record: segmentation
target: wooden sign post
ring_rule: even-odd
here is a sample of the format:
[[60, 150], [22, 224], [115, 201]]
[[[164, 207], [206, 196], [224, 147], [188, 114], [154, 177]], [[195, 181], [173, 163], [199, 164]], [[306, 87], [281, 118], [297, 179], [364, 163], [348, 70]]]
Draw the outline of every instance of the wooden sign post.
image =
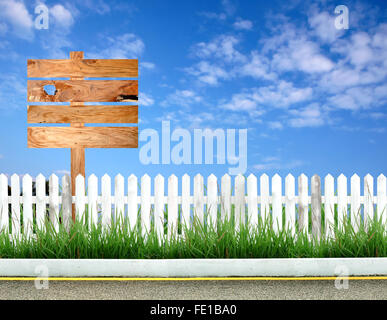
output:
[[[69, 78], [69, 80], [27, 80], [27, 102], [69, 102], [71, 105], [28, 105], [27, 123], [70, 123], [70, 127], [28, 127], [28, 148], [71, 148], [71, 179], [73, 196], [75, 193], [75, 180], [78, 174], [85, 176], [85, 148], [138, 148], [138, 127], [92, 127], [83, 125], [87, 123], [138, 123], [138, 106], [121, 104], [109, 105], [84, 105], [84, 102], [138, 102], [138, 80], [84, 80], [84, 78], [113, 78], [122, 77], [129, 78], [138, 77], [138, 59], [83, 59], [83, 52], [70, 52], [70, 59], [30, 59], [27, 63], [27, 77], [32, 78]], [[55, 91], [51, 94], [45, 89], [47, 85], [55, 86]], [[73, 206], [72, 218], [75, 222], [75, 210]]]

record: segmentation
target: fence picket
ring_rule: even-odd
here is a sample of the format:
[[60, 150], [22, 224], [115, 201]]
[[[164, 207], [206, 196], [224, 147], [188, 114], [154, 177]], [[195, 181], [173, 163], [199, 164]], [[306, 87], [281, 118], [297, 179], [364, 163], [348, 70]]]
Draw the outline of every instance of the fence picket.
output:
[[387, 202], [386, 181], [386, 177], [382, 174], [380, 174], [377, 179], [377, 218], [385, 224], [387, 223]]
[[321, 233], [321, 206], [322, 202], [321, 193], [321, 180], [319, 176], [317, 175], [313, 175], [311, 181], [311, 206], [312, 218], [312, 234], [315, 238], [320, 239]]
[[273, 230], [278, 233], [278, 231], [282, 230], [282, 198], [281, 200], [282, 194], [282, 181], [281, 177], [277, 174], [275, 174], [272, 178], [272, 208], [273, 226]]
[[99, 221], [98, 216], [98, 180], [97, 175], [93, 174], [89, 176], [88, 181], [88, 222], [90, 229], [91, 229], [93, 225], [95, 226], [97, 225]]
[[62, 214], [63, 224], [66, 230], [69, 231], [71, 222], [72, 220], [72, 198], [71, 181], [70, 176], [66, 174], [62, 178]]
[[39, 174], [36, 178], [36, 224], [38, 229], [43, 229], [44, 226], [46, 221], [46, 198], [45, 200], [46, 192], [46, 181], [45, 177], [41, 174]]
[[351, 216], [350, 215], [351, 220], [351, 224], [355, 232], [357, 232], [358, 231], [361, 224], [361, 214], [360, 193], [360, 177], [356, 174], [354, 174], [351, 178], [351, 195], [350, 202], [351, 208], [350, 212]]
[[226, 174], [222, 176], [221, 181], [221, 219], [224, 223], [225, 220], [229, 221], [231, 216], [231, 179], [230, 175]]
[[137, 229], [138, 205], [138, 181], [137, 177], [133, 174], [131, 174], [128, 179], [128, 219], [129, 227], [132, 231]]
[[164, 214], [165, 207], [164, 194], [164, 178], [162, 175], [158, 174], [155, 178], [154, 192], [155, 196], [154, 207], [154, 213], [155, 229], [160, 240], [163, 239], [164, 233], [164, 219], [165, 221]]
[[344, 221], [345, 217], [346, 219], [348, 215], [348, 203], [347, 199], [348, 195], [347, 186], [347, 177], [345, 177], [342, 173], [338, 178], [337, 185], [338, 185], [337, 189], [338, 194], [337, 207], [337, 214], [338, 228], [342, 228]]
[[11, 176], [11, 211], [12, 231], [12, 235], [17, 236], [21, 235], [20, 234], [20, 227], [21, 223], [20, 218], [21, 218], [20, 211], [20, 180], [18, 175], [15, 174]]
[[259, 179], [260, 188], [261, 192], [261, 217], [263, 221], [267, 220], [270, 214], [270, 210], [269, 181], [269, 177], [265, 172]]
[[53, 229], [57, 231], [59, 230], [59, 181], [58, 177], [54, 174], [52, 174], [49, 178], [49, 220], [52, 225]]
[[251, 174], [250, 174], [247, 179], [247, 185], [248, 207], [248, 221], [252, 228], [256, 227], [258, 223], [258, 211], [257, 190], [257, 179], [255, 175]]
[[176, 176], [172, 174], [168, 179], [168, 237], [171, 238], [176, 236], [178, 231], [178, 180]]
[[286, 177], [285, 182], [285, 228], [286, 228], [290, 230], [292, 235], [295, 235], [295, 179], [292, 174], [288, 174]]
[[32, 177], [28, 174], [27, 174], [23, 176], [23, 233], [28, 237], [32, 236], [33, 231], [33, 227], [34, 223], [33, 219], [32, 202]]
[[238, 230], [240, 226], [245, 224], [245, 178], [242, 174], [238, 174], [235, 179], [235, 225], [237, 229]]
[[303, 232], [308, 232], [308, 212], [309, 208], [308, 203], [309, 205], [308, 196], [308, 179], [306, 175], [305, 174], [301, 174], [298, 178], [298, 185], [299, 201], [298, 206], [299, 204], [299, 217], [298, 221], [299, 225], [299, 230], [300, 232], [305, 231]]
[[77, 219], [78, 217], [80, 221], [82, 221], [82, 217], [84, 217], [85, 211], [85, 179], [82, 175], [78, 175], [76, 178], [76, 182], [75, 203], [75, 207], [77, 215]]
[[324, 188], [324, 194], [325, 198], [324, 205], [325, 221], [324, 226], [325, 230], [325, 234], [327, 238], [333, 237], [335, 224], [334, 223], [335, 202], [334, 197], [334, 179], [332, 175], [328, 174], [325, 178]]
[[102, 215], [101, 219], [102, 227], [105, 228], [109, 228], [111, 225], [112, 208], [111, 191], [111, 177], [106, 174], [102, 177], [101, 181], [102, 201], [101, 207], [102, 211], [101, 213]]
[[1, 173], [0, 178], [0, 231], [7, 230], [9, 231], [9, 220], [8, 209], [8, 179], [6, 175]]
[[208, 177], [207, 184], [207, 207], [208, 215], [207, 220], [210, 225], [216, 230], [217, 221], [218, 203], [218, 197], [217, 178], [212, 174]]
[[115, 213], [114, 215], [115, 221], [119, 222], [120, 224], [124, 222], [125, 220], [125, 209], [124, 188], [124, 177], [120, 174], [118, 174], [115, 178], [115, 191], [114, 195], [115, 203]]
[[[182, 178], [182, 204], [181, 202], [182, 216], [181, 222], [188, 230], [190, 227], [190, 218], [191, 212], [190, 207], [191, 209], [190, 188], [190, 176], [186, 174], [184, 174]], [[182, 231], [184, 231], [184, 227], [183, 226]]]
[[197, 174], [194, 178], [194, 213], [195, 219], [197, 219], [202, 225], [204, 222], [204, 217], [203, 213], [204, 213], [203, 209], [204, 205], [204, 194], [203, 177], [199, 174]]
[[[167, 198], [164, 190], [165, 180], [160, 174], [155, 177], [154, 197], [151, 196], [151, 178], [145, 174], [141, 179], [141, 195], [137, 196], [137, 177], [132, 174], [128, 179], [128, 197], [125, 197], [125, 179], [120, 173], [115, 177], [114, 199], [111, 194], [111, 179], [106, 173], [101, 180], [102, 189], [101, 197], [98, 196], [98, 179], [93, 173], [88, 179], [88, 214], [87, 221], [90, 226], [99, 222], [99, 205], [102, 209], [101, 219], [103, 227], [110, 227], [113, 215], [124, 222], [127, 202], [127, 215], [131, 228], [137, 227], [138, 213], [138, 205], [141, 206], [140, 219], [143, 235], [151, 230], [151, 209], [154, 202], [154, 213], [155, 229], [160, 238], [164, 236], [164, 211], [168, 210], [167, 233], [169, 238], [175, 236], [180, 229], [179, 225], [190, 227], [191, 219], [191, 205], [193, 205], [193, 212], [202, 224], [208, 223], [216, 228], [218, 219], [218, 206], [220, 206], [220, 216], [222, 220], [229, 216], [234, 205], [235, 219], [235, 226], [237, 230], [246, 223], [246, 212], [250, 226], [257, 226], [259, 205], [261, 217], [270, 216], [270, 203], [272, 208], [273, 230], [278, 233], [285, 224], [294, 235], [296, 231], [296, 211], [295, 178], [289, 173], [285, 179], [285, 196], [282, 196], [282, 179], [277, 173], [272, 177], [271, 186], [272, 197], [269, 196], [269, 177], [264, 173], [260, 178], [260, 196], [258, 197], [257, 177], [250, 173], [247, 179], [242, 175], [235, 176], [235, 193], [232, 197], [230, 176], [226, 174], [221, 179], [220, 197], [218, 191], [217, 177], [212, 174], [207, 178], [207, 193], [205, 197], [203, 177], [199, 174], [194, 177], [193, 197], [191, 195], [190, 176], [186, 174], [182, 177], [182, 192], [179, 198], [179, 179], [173, 174], [168, 179], [168, 189]], [[334, 178], [329, 174], [325, 177], [324, 201], [325, 221], [321, 221], [322, 194], [320, 176], [314, 175], [311, 179], [311, 197], [308, 196], [308, 177], [303, 174], [298, 177], [298, 206], [299, 212], [298, 223], [300, 231], [308, 231], [309, 204], [311, 207], [311, 216], [312, 234], [320, 238], [324, 223], [325, 236], [329, 237], [334, 236], [334, 209], [337, 203], [338, 219], [338, 227], [342, 228], [350, 206], [350, 217], [353, 230], [357, 232], [361, 223], [361, 206], [364, 205], [364, 222], [366, 223], [376, 217], [386, 223], [387, 188], [386, 177], [382, 174], [377, 177], [377, 192], [374, 196], [374, 178], [368, 174], [364, 177], [364, 196], [360, 196], [360, 177], [355, 173], [350, 179], [350, 195], [348, 195], [348, 180], [342, 173], [337, 180], [337, 198], [334, 194], [335, 186]], [[58, 214], [62, 215], [62, 223], [69, 231], [73, 203], [79, 216], [86, 210], [85, 178], [80, 175], [76, 178], [76, 196], [72, 197], [70, 178], [67, 174], [62, 177], [62, 194], [59, 195], [59, 178], [54, 174], [49, 177], [49, 194], [47, 198], [45, 177], [39, 173], [36, 179], [36, 198], [32, 194], [32, 177], [24, 174], [21, 182], [19, 176], [15, 174], [10, 179], [10, 196], [7, 176], [0, 173], [0, 228], [3, 230], [11, 227], [8, 219], [10, 213], [13, 236], [20, 235], [21, 231], [29, 236], [33, 234], [33, 204], [36, 204], [36, 219], [38, 228], [43, 228], [48, 217], [57, 231], [59, 227]], [[179, 204], [181, 204], [181, 217], [179, 218]], [[204, 208], [205, 204], [207, 209], [205, 222]], [[22, 181], [22, 193], [20, 196], [20, 185]], [[21, 205], [23, 205], [23, 212], [21, 215]], [[19, 220], [22, 214], [23, 221]], [[113, 198], [114, 212], [112, 207]]]
[[141, 179], [141, 231], [143, 236], [150, 232], [150, 221], [151, 199], [151, 180], [149, 175], [145, 174]]
[[374, 219], [374, 213], [373, 192], [373, 177], [369, 174], [367, 174], [364, 178], [364, 225], [367, 230], [367, 224]]

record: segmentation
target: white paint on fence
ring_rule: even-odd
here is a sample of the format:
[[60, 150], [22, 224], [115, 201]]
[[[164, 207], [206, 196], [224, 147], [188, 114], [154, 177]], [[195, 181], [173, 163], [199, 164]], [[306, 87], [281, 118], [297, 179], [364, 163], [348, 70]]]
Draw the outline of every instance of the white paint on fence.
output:
[[378, 219], [379, 219], [385, 223], [387, 223], [387, 203], [386, 182], [386, 178], [382, 173], [377, 179], [377, 215]]
[[150, 221], [151, 199], [151, 180], [149, 175], [145, 174], [141, 179], [141, 227], [142, 235], [145, 236], [150, 230], [150, 225], [151, 225]]
[[298, 208], [299, 206], [299, 221], [298, 219], [299, 227], [299, 231], [302, 231], [307, 232], [308, 230], [308, 203], [309, 205], [308, 198], [308, 179], [306, 175], [305, 174], [301, 174], [298, 179], [299, 199]]
[[235, 223], [237, 230], [240, 226], [245, 224], [245, 178], [243, 175], [239, 174], [235, 179]]
[[[54, 228], [57, 232], [59, 229], [59, 181], [58, 177], [54, 174], [52, 174], [49, 179], [49, 220]], [[31, 226], [32, 228], [32, 223]]]
[[338, 223], [338, 227], [342, 229], [344, 218], [348, 217], [347, 216], [348, 212], [347, 185], [347, 179], [342, 173], [338, 178], [338, 198], [337, 207]]
[[154, 193], [155, 194], [154, 201], [154, 215], [155, 229], [160, 239], [162, 239], [164, 235], [164, 213], [165, 209], [164, 188], [164, 178], [162, 175], [158, 174], [155, 178]]
[[374, 216], [374, 212], [373, 193], [373, 177], [369, 174], [367, 174], [364, 179], [364, 221], [366, 226], [368, 222], [372, 220]]
[[28, 236], [32, 235], [33, 227], [33, 215], [32, 188], [32, 177], [28, 174], [23, 176], [22, 185], [23, 183], [23, 225], [24, 233]]
[[102, 225], [104, 228], [108, 228], [111, 224], [112, 218], [111, 220], [112, 210], [111, 189], [111, 178], [106, 173], [102, 178]]
[[354, 230], [354, 231], [358, 231], [361, 225], [361, 216], [360, 195], [360, 178], [358, 175], [354, 174], [351, 178], [351, 223]]
[[277, 174], [275, 174], [272, 179], [272, 210], [273, 226], [273, 230], [278, 233], [278, 231], [282, 229], [282, 199], [281, 201], [282, 195], [282, 181], [281, 177]]
[[267, 221], [267, 219], [270, 214], [270, 209], [269, 202], [270, 204], [269, 193], [269, 179], [268, 175], [264, 174], [260, 177], [260, 181], [261, 201], [260, 207], [261, 209], [261, 216], [263, 221]]
[[[206, 196], [204, 192], [204, 184], [202, 175], [196, 175], [193, 180], [193, 195], [191, 195], [191, 177], [185, 174], [182, 178], [181, 196], [179, 196], [179, 180], [174, 174], [169, 177], [166, 192], [164, 176], [157, 175], [154, 180], [154, 196], [151, 195], [151, 178], [145, 174], [141, 179], [140, 195], [138, 196], [137, 177], [132, 175], [127, 179], [127, 197], [125, 193], [125, 178], [121, 175], [117, 175], [114, 180], [114, 196], [112, 195], [111, 178], [105, 174], [101, 180], [101, 196], [98, 195], [98, 179], [94, 174], [89, 176], [86, 195], [85, 178], [79, 175], [76, 180], [76, 194], [72, 198], [70, 179], [68, 175], [62, 176], [62, 185], [59, 189], [58, 177], [52, 174], [49, 179], [49, 192], [46, 196], [46, 178], [41, 174], [36, 177], [36, 195], [33, 194], [33, 179], [29, 174], [22, 177], [22, 193], [20, 193], [20, 176], [12, 175], [9, 181], [6, 175], [0, 174], [0, 228], [10, 230], [10, 220], [12, 224], [12, 236], [19, 236], [22, 232], [29, 236], [33, 233], [33, 205], [36, 204], [36, 227], [43, 228], [48, 220], [58, 230], [60, 213], [65, 227], [69, 230], [74, 203], [79, 219], [85, 212], [89, 225], [101, 223], [105, 229], [112, 224], [112, 212], [115, 219], [127, 220], [131, 228], [136, 228], [138, 213], [138, 205], [140, 205], [140, 220], [143, 234], [150, 231], [152, 221], [159, 237], [164, 237], [164, 222], [167, 221], [168, 237], [178, 235], [178, 229], [190, 228], [191, 219], [195, 216], [201, 223], [205, 223], [204, 216], [214, 228], [218, 220], [218, 210], [222, 219], [229, 218], [233, 210], [236, 228], [246, 222], [246, 203], [249, 226], [254, 227], [259, 223], [259, 217], [266, 219], [271, 215], [275, 232], [281, 231], [284, 225], [295, 235], [297, 222], [300, 230], [308, 231], [309, 222], [308, 217], [311, 204], [311, 222], [313, 235], [319, 237], [324, 223], [326, 236], [334, 236], [334, 228], [343, 226], [345, 217], [349, 216], [354, 230], [359, 230], [360, 226], [376, 217], [386, 223], [386, 207], [387, 203], [386, 186], [386, 176], [380, 175], [377, 179], [377, 192], [374, 196], [373, 177], [369, 175], [364, 177], [363, 197], [361, 193], [361, 178], [355, 174], [350, 178], [350, 194], [348, 194], [347, 178], [341, 174], [337, 180], [337, 196], [335, 196], [335, 180], [330, 174], [324, 178], [324, 197], [321, 193], [321, 178], [315, 174], [311, 180], [311, 196], [308, 192], [308, 178], [303, 174], [298, 177], [298, 195], [295, 194], [295, 178], [289, 174], [285, 180], [285, 195], [282, 197], [282, 178], [278, 175], [272, 176], [271, 195], [269, 191], [269, 177], [264, 174], [259, 179], [259, 195], [257, 177], [251, 174], [246, 180], [241, 174], [235, 177], [234, 196], [230, 176], [225, 174], [222, 178], [219, 191], [217, 176], [210, 175], [206, 182]], [[325, 221], [321, 221], [322, 204], [324, 203]], [[334, 225], [335, 210], [338, 215], [338, 225]], [[23, 221], [21, 221], [21, 204], [23, 208]], [[179, 220], [179, 204], [181, 207], [181, 216]], [[166, 219], [164, 212], [169, 212]], [[285, 210], [283, 222], [283, 205]], [[11, 186], [9, 194], [8, 182]]]
[[250, 174], [247, 179], [247, 191], [248, 203], [247, 201], [248, 207], [248, 221], [250, 225], [250, 226], [255, 227], [258, 223], [258, 211], [257, 182], [257, 178], [252, 174]]
[[325, 219], [325, 234], [328, 238], [333, 236], [334, 232], [334, 206], [335, 202], [334, 195], [334, 179], [332, 175], [328, 174], [325, 178], [325, 189], [324, 193], [325, 197], [324, 207]]
[[128, 181], [128, 216], [129, 228], [133, 230], [137, 227], [138, 207], [138, 180], [136, 176], [132, 174], [132, 175], [129, 176]]
[[122, 223], [125, 221], [125, 211], [124, 190], [124, 177], [120, 174], [118, 174], [115, 178], [115, 209], [114, 213], [115, 219], [117, 222]]
[[186, 174], [182, 177], [182, 199], [181, 203], [182, 217], [182, 222], [188, 230], [190, 227], [191, 203], [190, 180], [190, 176]]
[[203, 177], [199, 174], [197, 174], [194, 178], [194, 214], [197, 218], [199, 223], [203, 224], [204, 222], [204, 192]]
[[221, 182], [221, 218], [223, 222], [226, 218], [226, 220], [229, 220], [231, 215], [231, 192], [232, 194], [231, 187], [231, 177], [227, 174], [226, 174], [222, 177]]
[[168, 179], [168, 236], [169, 238], [173, 237], [177, 235], [178, 223], [178, 180], [176, 176], [175, 175], [171, 175]]
[[8, 205], [9, 201], [8, 200], [8, 180], [6, 175], [2, 174], [0, 176], [0, 230], [9, 230]]
[[12, 234], [17, 237], [20, 233], [20, 224], [21, 226], [20, 219], [20, 198], [19, 200], [20, 194], [20, 180], [18, 175], [15, 174], [11, 176], [11, 212], [12, 230]]
[[208, 216], [207, 220], [210, 225], [216, 230], [217, 217], [218, 209], [218, 194], [217, 179], [215, 175], [211, 174], [208, 178], [207, 183], [207, 198], [208, 196], [207, 206]]
[[292, 235], [296, 234], [295, 233], [295, 223], [296, 219], [295, 204], [295, 179], [292, 174], [288, 174], [285, 180], [285, 228], [288, 228], [291, 232]]
[[75, 205], [76, 203], [75, 208], [77, 216], [81, 219], [84, 219], [85, 209], [86, 202], [85, 201], [85, 179], [82, 175], [78, 175], [76, 178], [76, 192], [75, 196], [76, 198]]
[[93, 174], [89, 176], [88, 183], [88, 218], [89, 227], [91, 228], [93, 225], [97, 225], [98, 221], [98, 179], [96, 175]]

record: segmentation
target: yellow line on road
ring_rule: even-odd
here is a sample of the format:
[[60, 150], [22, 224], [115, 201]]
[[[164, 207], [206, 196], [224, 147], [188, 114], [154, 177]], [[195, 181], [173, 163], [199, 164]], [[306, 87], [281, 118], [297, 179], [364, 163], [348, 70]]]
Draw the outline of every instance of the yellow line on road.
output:
[[42, 277], [0, 277], [0, 281], [30, 281], [40, 279], [38, 280], [61, 281], [254, 281], [273, 281], [288, 281], [317, 280], [334, 280], [338, 279], [343, 280], [387, 280], [387, 276], [371, 276], [335, 277], [330, 276], [328, 277], [209, 277], [187, 278], [145, 278], [136, 277], [132, 278], [118, 277], [50, 277], [46, 278]]

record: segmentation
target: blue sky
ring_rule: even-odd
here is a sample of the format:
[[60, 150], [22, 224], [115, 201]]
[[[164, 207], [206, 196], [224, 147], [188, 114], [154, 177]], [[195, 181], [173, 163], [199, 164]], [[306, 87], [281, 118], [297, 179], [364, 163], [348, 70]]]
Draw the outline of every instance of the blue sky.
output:
[[[139, 86], [139, 130], [150, 128], [161, 130], [161, 120], [171, 120], [171, 129], [220, 128], [248, 129], [248, 163], [247, 174], [308, 174], [358, 175], [387, 173], [386, 123], [387, 119], [387, 3], [383, 1], [234, 1], [230, 0], [208, 1], [201, 0], [189, 1], [109, 1], [105, 0], [53, 1], [0, 0], [0, 172], [8, 174], [62, 174], [70, 170], [70, 151], [65, 149], [27, 149], [26, 59], [68, 58], [70, 51], [85, 51], [85, 58], [138, 58], [140, 67]], [[205, 177], [212, 173], [219, 177], [228, 171], [228, 165], [144, 165], [140, 163], [137, 149], [87, 149], [86, 154], [86, 174], [124, 174], [177, 175], [202, 173]], [[50, 9], [49, 30], [38, 30], [34, 28], [35, 7], [42, 2]], [[336, 6], [343, 4], [349, 8], [349, 30], [336, 30], [334, 23]]]

